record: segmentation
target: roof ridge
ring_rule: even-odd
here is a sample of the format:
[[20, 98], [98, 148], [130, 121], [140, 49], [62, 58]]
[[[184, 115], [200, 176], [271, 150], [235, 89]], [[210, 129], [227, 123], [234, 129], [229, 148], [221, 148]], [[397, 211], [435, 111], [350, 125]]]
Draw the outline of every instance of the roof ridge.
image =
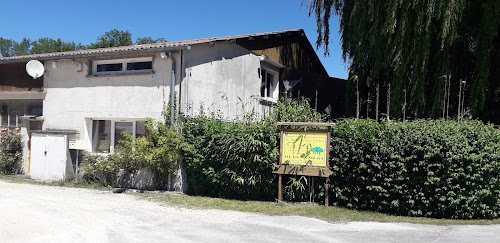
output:
[[98, 56], [116, 52], [152, 52], [156, 49], [163, 51], [170, 49], [181, 49], [189, 45], [200, 44], [210, 42], [245, 38], [269, 35], [297, 32], [304, 32], [304, 29], [293, 29], [295, 30], [290, 30], [267, 32], [251, 34], [235, 35], [230, 36], [214, 37], [179, 41], [156, 43], [137, 45], [132, 45], [115, 47], [111, 47], [92, 49], [79, 50], [75, 51], [55, 52], [7, 57], [0, 57], [0, 63], [20, 61], [31, 59], [49, 60], [71, 58], [79, 57]]
[[[292, 30], [277, 31], [258, 33], [252, 34], [232, 35], [228, 36], [214, 37], [203, 38], [186, 40], [176, 41], [170, 41], [158, 43], [154, 43], [137, 45], [127, 45], [130, 46], [142, 46], [146, 47], [153, 46], [161, 46], [162, 44], [173, 43], [179, 43], [192, 42], [201, 43], [214, 41], [241, 38], [257, 36], [261, 36], [274, 34], [278, 34], [290, 32], [304, 32], [304, 30], [302, 29], [294, 29]], [[96, 48], [98, 49], [102, 49], [115, 48], [113, 47], [109, 47], [105, 48]], [[119, 46], [122, 47], [128, 47], [126, 46]], [[96, 49], [91, 49], [94, 50]]]

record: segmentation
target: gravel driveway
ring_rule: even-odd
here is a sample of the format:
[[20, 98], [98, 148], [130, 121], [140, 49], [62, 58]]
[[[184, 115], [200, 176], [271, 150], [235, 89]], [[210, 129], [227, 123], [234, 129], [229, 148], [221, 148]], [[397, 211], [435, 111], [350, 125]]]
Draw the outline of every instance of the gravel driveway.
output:
[[154, 202], [138, 199], [133, 196], [89, 189], [66, 188], [27, 184], [8, 183], [0, 180], [0, 242], [433, 242], [500, 242], [500, 225], [484, 226], [437, 226], [395, 223], [354, 222], [350, 223], [328, 223], [320, 220], [294, 216], [270, 216], [232, 211], [210, 210], [192, 210], [161, 206]]

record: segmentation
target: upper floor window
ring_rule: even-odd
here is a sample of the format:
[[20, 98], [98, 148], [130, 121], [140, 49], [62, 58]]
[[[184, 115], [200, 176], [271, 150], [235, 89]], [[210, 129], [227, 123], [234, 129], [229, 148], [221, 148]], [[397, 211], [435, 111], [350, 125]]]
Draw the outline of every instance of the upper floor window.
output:
[[273, 101], [277, 100], [278, 96], [278, 78], [279, 74], [276, 72], [266, 69], [262, 68], [264, 69], [261, 69], [261, 97], [265, 98], [271, 101]]
[[146, 73], [152, 71], [152, 57], [142, 57], [140, 58], [132, 58], [122, 59], [104, 60], [94, 61], [92, 64], [92, 74], [95, 75], [118, 74], [137, 73]]

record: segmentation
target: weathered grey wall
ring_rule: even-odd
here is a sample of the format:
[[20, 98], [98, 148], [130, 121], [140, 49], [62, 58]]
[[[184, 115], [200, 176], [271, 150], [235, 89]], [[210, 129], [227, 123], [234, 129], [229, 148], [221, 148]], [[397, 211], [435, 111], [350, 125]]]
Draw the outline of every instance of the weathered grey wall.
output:
[[210, 44], [202, 44], [193, 46], [190, 51], [184, 51], [184, 61], [183, 66], [185, 74], [181, 84], [181, 110], [188, 115], [197, 115], [202, 104], [205, 109], [212, 111], [219, 111], [226, 119], [233, 119], [241, 117], [243, 111], [250, 111], [253, 106], [258, 111], [259, 105], [258, 100], [260, 96], [260, 90], [261, 80], [259, 76], [260, 62], [259, 56], [252, 53], [238, 45], [230, 42], [218, 42], [214, 45]]
[[128, 188], [132, 188], [144, 190], [150, 190], [165, 189], [170, 191], [174, 191], [187, 192], [189, 188], [185, 171], [179, 166], [175, 171], [167, 175], [167, 184], [160, 186], [156, 184], [158, 184], [154, 179], [154, 177], [150, 169], [143, 168], [133, 173], [125, 173], [123, 170], [119, 172], [118, 177], [121, 182], [122, 187]]

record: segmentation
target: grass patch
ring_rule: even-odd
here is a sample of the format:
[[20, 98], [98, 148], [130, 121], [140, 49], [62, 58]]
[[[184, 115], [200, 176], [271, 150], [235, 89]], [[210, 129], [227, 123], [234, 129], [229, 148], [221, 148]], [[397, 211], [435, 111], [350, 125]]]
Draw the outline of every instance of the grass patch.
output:
[[[490, 220], [461, 220], [437, 219], [418, 217], [413, 217], [393, 216], [376, 212], [352, 210], [340, 207], [329, 207], [321, 206], [311, 203], [304, 204], [300, 203], [282, 202], [277, 203], [260, 201], [245, 201], [185, 195], [174, 193], [162, 194], [132, 193], [139, 198], [155, 201], [163, 205], [195, 209], [207, 209], [230, 210], [246, 212], [259, 213], [269, 215], [292, 216], [302, 216], [320, 219], [330, 222], [344, 222], [361, 221], [384, 222], [393, 222], [423, 224], [440, 225], [485, 225], [500, 224], [500, 219]], [[32, 180], [17, 176], [5, 175], [0, 174], [0, 180], [12, 183], [24, 183], [50, 186], [69, 187], [99, 189], [107, 189], [96, 184], [67, 182], [60, 181], [56, 182], [44, 182]]]
[[150, 194], [135, 194], [139, 197], [158, 202], [164, 205], [196, 209], [208, 209], [231, 210], [264, 214], [269, 215], [291, 216], [292, 215], [310, 217], [332, 222], [372, 221], [373, 222], [393, 222], [423, 224], [440, 225], [485, 225], [500, 224], [500, 219], [490, 220], [461, 220], [437, 219], [418, 217], [393, 216], [381, 213], [366, 211], [359, 211], [338, 207], [326, 207], [311, 203], [288, 203], [278, 202], [280, 203], [257, 201], [244, 201], [185, 195], [181, 194], [176, 196], [162, 194], [158, 195]]
[[98, 189], [103, 189], [103, 187], [95, 183], [76, 182], [62, 181], [57, 181], [49, 182], [39, 181], [27, 178], [23, 176], [15, 175], [8, 175], [0, 174], [0, 180], [2, 180], [6, 182], [15, 183], [33, 184], [40, 185], [52, 186], [67, 187], [83, 188]]

